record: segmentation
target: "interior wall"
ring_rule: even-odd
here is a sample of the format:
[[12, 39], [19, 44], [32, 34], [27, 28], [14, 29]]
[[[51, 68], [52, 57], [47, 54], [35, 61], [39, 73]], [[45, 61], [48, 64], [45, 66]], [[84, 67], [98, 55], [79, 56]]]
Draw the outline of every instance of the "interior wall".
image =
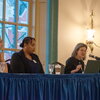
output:
[[40, 35], [39, 42], [40, 40], [39, 44], [39, 48], [40, 48], [39, 52], [39, 56], [42, 63], [44, 67], [44, 71], [45, 70], [46, 60], [46, 18], [47, 8], [46, 10], [47, 6], [47, 2], [41, 2], [40, 5]]
[[38, 55], [43, 66], [45, 72], [46, 58], [46, 27], [47, 13], [47, 0], [37, 0], [36, 7], [36, 25], [35, 30], [36, 28], [35, 32], [36, 42], [36, 52]]
[[[65, 62], [68, 58], [69, 57], [70, 57], [73, 50], [76, 44], [80, 42], [84, 42], [85, 43], [87, 38], [87, 34], [86, 29], [88, 28], [89, 18], [90, 13], [93, 8], [94, 12], [94, 28], [96, 32], [95, 31], [95, 36], [94, 41], [96, 44], [100, 46], [100, 19], [99, 21], [100, 15], [99, 11], [100, 7], [100, 0], [59, 0], [59, 13], [58, 17], [59, 15], [58, 22], [58, 61], [64, 64], [65, 64]], [[100, 48], [97, 48], [95, 45], [94, 48], [93, 54], [97, 56], [100, 56]], [[87, 57], [88, 59], [88, 55], [90, 52], [90, 50], [88, 49]]]

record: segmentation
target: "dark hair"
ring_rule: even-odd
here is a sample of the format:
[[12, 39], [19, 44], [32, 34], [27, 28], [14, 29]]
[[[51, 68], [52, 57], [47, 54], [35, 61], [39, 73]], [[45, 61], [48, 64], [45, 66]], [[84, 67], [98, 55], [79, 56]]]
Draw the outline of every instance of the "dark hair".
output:
[[[75, 57], [77, 55], [77, 51], [82, 47], [85, 47], [87, 50], [87, 45], [83, 43], [78, 43], [75, 47], [72, 53], [72, 57]], [[84, 57], [84, 59], [85, 59], [85, 58]]]
[[32, 37], [27, 36], [29, 37], [25, 37], [20, 45], [20, 47], [22, 47], [23, 49], [25, 42], [27, 44], [33, 42], [31, 41], [36, 39]]

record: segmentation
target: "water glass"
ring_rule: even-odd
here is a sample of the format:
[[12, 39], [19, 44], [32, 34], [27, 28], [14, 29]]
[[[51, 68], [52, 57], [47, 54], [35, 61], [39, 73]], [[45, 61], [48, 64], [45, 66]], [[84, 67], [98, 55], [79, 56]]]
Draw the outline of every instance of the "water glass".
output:
[[52, 74], [54, 70], [54, 64], [49, 64], [49, 73]]

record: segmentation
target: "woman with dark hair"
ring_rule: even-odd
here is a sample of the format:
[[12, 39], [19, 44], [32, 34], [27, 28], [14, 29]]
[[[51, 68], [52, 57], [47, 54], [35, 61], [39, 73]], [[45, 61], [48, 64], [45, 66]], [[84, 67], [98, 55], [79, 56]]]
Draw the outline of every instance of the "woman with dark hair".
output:
[[74, 49], [72, 53], [72, 56], [69, 58], [68, 59], [66, 62], [66, 64], [64, 72], [65, 74], [70, 73], [82, 73], [83, 70], [84, 72], [84, 64], [83, 60], [85, 60], [87, 48], [87, 45], [83, 43], [78, 43]]
[[13, 54], [11, 60], [11, 67], [12, 73], [44, 73], [42, 65], [37, 55], [35, 53], [34, 55], [35, 49], [35, 47], [36, 43], [35, 38], [29, 37], [25, 37], [20, 45], [21, 48], [22, 46], [22, 50], [19, 52]]

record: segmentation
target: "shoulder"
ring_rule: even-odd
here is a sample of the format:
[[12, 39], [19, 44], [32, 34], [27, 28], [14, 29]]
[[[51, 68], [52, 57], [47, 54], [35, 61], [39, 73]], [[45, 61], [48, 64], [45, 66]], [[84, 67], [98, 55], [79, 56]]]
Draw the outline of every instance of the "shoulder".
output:
[[14, 53], [13, 56], [24, 56], [24, 53], [22, 49], [21, 51], [17, 52]]
[[74, 57], [70, 57], [66, 60], [68, 61], [72, 61], [76, 59]]
[[12, 56], [12, 58], [18, 58], [19, 57], [20, 58], [22, 54], [20, 50], [19, 52], [15, 52]]
[[66, 62], [67, 63], [72, 63], [76, 61], [76, 58], [75, 57], [71, 57], [67, 59]]
[[31, 53], [32, 58], [37, 59], [39, 59], [38, 55], [33, 53], [32, 55]]
[[13, 56], [18, 56], [20, 54], [17, 52], [12, 55]]

